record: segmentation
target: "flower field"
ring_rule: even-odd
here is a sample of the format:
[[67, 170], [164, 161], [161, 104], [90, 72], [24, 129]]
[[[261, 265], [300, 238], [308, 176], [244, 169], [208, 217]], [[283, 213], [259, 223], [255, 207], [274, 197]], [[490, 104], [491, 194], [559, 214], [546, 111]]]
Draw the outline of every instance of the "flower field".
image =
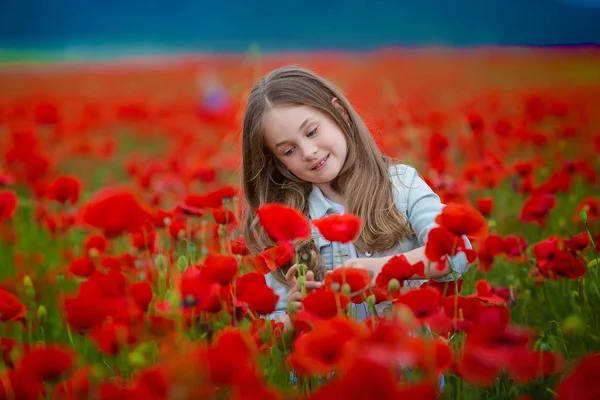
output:
[[[492, 49], [386, 51], [363, 53], [254, 54], [190, 56], [162, 60], [0, 65], [0, 347], [0, 399], [435, 399], [600, 399], [595, 373], [600, 369], [600, 157], [600, 52], [596, 49]], [[398, 162], [414, 166], [446, 204], [438, 233], [429, 240], [426, 253], [442, 259], [451, 251], [465, 251], [451, 242], [464, 233], [473, 240], [473, 264], [456, 284], [427, 284], [411, 291], [402, 287], [402, 277], [411, 276], [416, 267], [395, 262], [375, 279], [350, 269], [304, 299], [304, 308], [293, 315], [296, 338], [282, 337], [282, 324], [268, 318], [278, 300], [262, 275], [295, 257], [289, 246], [308, 224], [294, 213], [285, 217], [295, 229], [275, 223], [287, 210], [264, 212], [265, 224], [282, 237], [282, 249], [249, 255], [238, 225], [243, 199], [239, 179], [241, 160], [241, 122], [245, 101], [256, 78], [288, 62], [308, 67], [339, 85], [370, 128], [381, 149]], [[392, 299], [389, 312], [356, 324], [345, 311], [351, 301], [370, 304]]]

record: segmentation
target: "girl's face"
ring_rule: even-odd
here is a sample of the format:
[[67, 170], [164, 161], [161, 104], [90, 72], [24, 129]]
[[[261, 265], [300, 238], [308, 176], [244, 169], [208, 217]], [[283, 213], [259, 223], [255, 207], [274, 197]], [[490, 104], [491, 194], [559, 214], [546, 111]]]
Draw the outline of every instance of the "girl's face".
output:
[[313, 183], [322, 188], [329, 188], [329, 183], [337, 177], [346, 159], [347, 153], [347, 143], [344, 133], [330, 116], [310, 106], [278, 106], [268, 110], [263, 117], [263, 129], [266, 145], [277, 158], [297, 177], [302, 180]]

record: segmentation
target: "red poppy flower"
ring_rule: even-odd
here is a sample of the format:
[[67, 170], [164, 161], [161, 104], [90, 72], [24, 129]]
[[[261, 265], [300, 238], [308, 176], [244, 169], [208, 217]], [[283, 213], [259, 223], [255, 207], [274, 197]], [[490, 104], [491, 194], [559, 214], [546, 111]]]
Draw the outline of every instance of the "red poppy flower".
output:
[[358, 216], [351, 214], [344, 214], [342, 215], [332, 215], [312, 221], [313, 225], [318, 229], [325, 239], [333, 242], [348, 243], [354, 241], [359, 233], [362, 221]]
[[15, 211], [17, 204], [17, 197], [15, 191], [0, 191], [0, 220], [11, 218]]
[[82, 278], [89, 277], [96, 269], [94, 262], [90, 257], [86, 256], [82, 257], [76, 259], [72, 261], [67, 270], [74, 275]]
[[219, 207], [221, 208], [211, 209], [211, 211], [216, 223], [220, 225], [233, 225], [237, 224], [237, 219], [234, 213], [230, 210], [223, 207]]
[[142, 312], [146, 312], [151, 301], [152, 301], [153, 295], [152, 288], [148, 282], [144, 281], [132, 283], [130, 290], [131, 296], [136, 304]]
[[272, 319], [268, 320], [264, 318], [253, 319], [250, 326], [249, 331], [259, 349], [268, 349], [279, 342], [284, 326], [283, 322], [277, 322]]
[[17, 321], [25, 319], [26, 309], [25, 305], [19, 300], [19, 298], [12, 293], [0, 288], [0, 322], [13, 321]]
[[133, 231], [140, 228], [148, 218], [148, 214], [132, 192], [125, 189], [111, 188], [103, 189], [95, 194], [91, 201], [84, 205], [82, 211], [82, 218], [84, 222], [94, 227], [104, 230], [106, 234], [113, 235], [117, 235], [125, 231]]
[[87, 236], [84, 242], [84, 253], [87, 255], [91, 249], [95, 249], [100, 253], [104, 253], [108, 247], [108, 241], [105, 236], [98, 234], [94, 234]]
[[271, 203], [260, 207], [255, 211], [263, 228], [269, 237], [275, 241], [290, 241], [296, 239], [306, 239], [310, 237], [310, 227], [305, 216], [295, 209], [281, 204]]
[[70, 349], [59, 347], [55, 345], [46, 347], [34, 348], [29, 353], [25, 354], [17, 366], [20, 371], [28, 374], [39, 381], [53, 380], [58, 378], [69, 369], [75, 360], [75, 355]]
[[103, 324], [95, 326], [90, 333], [90, 339], [96, 343], [99, 351], [107, 355], [116, 356], [125, 346], [133, 344], [136, 342], [136, 338], [133, 333], [131, 328], [127, 325], [121, 322], [107, 321]]
[[597, 372], [600, 368], [600, 353], [591, 353], [580, 359], [569, 373], [565, 375], [555, 390], [559, 399], [574, 400], [591, 400], [600, 398], [600, 385], [597, 384]]
[[565, 247], [570, 250], [577, 251], [583, 251], [590, 243], [590, 236], [586, 233], [580, 233], [564, 241]]
[[254, 257], [253, 261], [258, 271], [265, 275], [291, 262], [295, 254], [295, 249], [289, 242], [280, 242], [275, 246], [264, 250], [256, 256]]
[[422, 261], [416, 264], [410, 264], [405, 255], [396, 255], [389, 260], [382, 268], [381, 272], [377, 276], [375, 280], [377, 286], [384, 290], [388, 290], [388, 285], [391, 279], [396, 279], [402, 287], [405, 280], [416, 274], [420, 276], [424, 276], [424, 264]]
[[157, 235], [156, 231], [152, 225], [147, 223], [138, 230], [131, 232], [130, 236], [132, 245], [135, 249], [140, 250], [150, 249], [151, 253], [154, 248], [156, 241]]
[[488, 231], [487, 225], [484, 217], [475, 209], [470, 205], [458, 203], [450, 203], [443, 208], [441, 213], [436, 218], [436, 223], [458, 236], [465, 235], [470, 238], [482, 238], [486, 236]]
[[494, 234], [489, 234], [486, 238], [482, 245], [479, 249], [478, 256], [479, 261], [478, 269], [483, 272], [489, 272], [496, 256], [504, 252], [504, 243], [502, 237], [498, 235]]
[[236, 281], [236, 295], [239, 300], [247, 304], [249, 308], [260, 314], [269, 314], [275, 311], [279, 297], [266, 283], [264, 276], [263, 274], [251, 272], [240, 277]]
[[180, 215], [188, 216], [193, 217], [202, 217], [204, 214], [204, 209], [188, 205], [188, 204], [184, 203], [176, 206], [174, 213]]
[[543, 277], [553, 279], [557, 279], [562, 276], [573, 279], [577, 279], [585, 274], [586, 270], [586, 265], [584, 260], [576, 253], [572, 251], [562, 249], [560, 241], [556, 239], [546, 239], [533, 246], [533, 251], [536, 257], [536, 266]]
[[453, 256], [460, 252], [464, 252], [469, 263], [473, 262], [477, 256], [476, 252], [471, 249], [467, 249], [465, 245], [464, 238], [456, 235], [442, 226], [438, 226], [430, 230], [425, 247], [425, 254], [430, 261], [436, 263], [445, 263], [449, 256]]
[[389, 365], [382, 363], [377, 360], [368, 360], [360, 357], [340, 379], [330, 382], [311, 396], [310, 400], [321, 400], [338, 399], [353, 400], [376, 399], [389, 399], [434, 400], [438, 398], [437, 388], [434, 384], [420, 383], [406, 383], [398, 384], [398, 380]]
[[303, 305], [303, 310], [307, 313], [320, 319], [330, 319], [343, 312], [346, 308], [350, 301], [349, 297], [341, 293], [335, 293], [329, 290], [314, 290], [314, 291], [306, 295], [301, 301]]
[[547, 193], [533, 194], [529, 199], [527, 199], [522, 208], [520, 216], [520, 220], [526, 222], [534, 222], [544, 226], [549, 213], [555, 206], [556, 203], [554, 195]]
[[494, 204], [494, 198], [490, 197], [483, 197], [477, 199], [477, 205], [478, 209], [482, 215], [486, 217], [490, 215]]
[[[501, 370], [506, 369], [518, 379], [525, 379], [529, 372], [525, 370], [511, 369], [515, 361], [527, 359], [532, 352], [530, 347], [536, 334], [531, 330], [508, 327], [508, 313], [506, 307], [496, 306], [480, 307], [476, 314], [473, 326], [469, 329], [463, 350], [463, 353], [457, 363], [457, 372], [467, 381], [478, 386], [485, 386], [490, 385]], [[523, 376], [518, 375], [523, 372]]]
[[258, 348], [248, 331], [237, 328], [228, 327], [220, 331], [216, 336], [206, 355], [209, 367], [211, 381], [217, 385], [223, 385], [244, 386], [246, 383], [250, 385], [255, 382], [255, 374], [253, 371], [253, 365], [258, 354]]
[[505, 255], [509, 258], [514, 258], [521, 257], [525, 255], [528, 244], [522, 236], [512, 235], [507, 235], [503, 240], [503, 246]]
[[538, 378], [547, 378], [554, 374], [562, 372], [565, 366], [564, 356], [559, 353], [554, 353], [546, 351], [535, 351], [531, 352], [525, 352], [517, 353], [507, 367], [509, 374], [518, 384], [526, 384]]
[[244, 256], [249, 254], [249, 251], [246, 245], [245, 238], [244, 240], [243, 236], [239, 236], [237, 239], [229, 241], [229, 245], [233, 254], [240, 255]]
[[215, 282], [209, 281], [203, 274], [201, 269], [197, 267], [188, 267], [181, 276], [181, 295], [184, 302], [185, 310], [191, 312], [195, 310], [213, 313], [219, 312], [222, 308], [222, 303], [231, 297], [231, 288], [228, 286], [223, 286]]
[[52, 398], [56, 400], [70, 400], [90, 397], [91, 379], [92, 370], [91, 366], [83, 366], [73, 373], [71, 377], [68, 380], [60, 382], [56, 385], [52, 394]]
[[309, 374], [325, 375], [334, 370], [343, 373], [351, 367], [357, 356], [359, 348], [359, 327], [353, 322], [341, 316], [330, 320], [319, 322], [312, 331], [305, 333], [296, 339], [290, 361], [300, 375]]
[[15, 181], [14, 177], [10, 174], [6, 172], [0, 170], [0, 186], [6, 186], [11, 185]]
[[[332, 284], [337, 283], [341, 289], [345, 283], [350, 286], [350, 293], [359, 292], [367, 288], [371, 283], [371, 279], [367, 270], [360, 268], [338, 268], [326, 274], [324, 281], [324, 287], [332, 291]], [[362, 295], [358, 294], [352, 298], [352, 302], [356, 304], [361, 304], [363, 301]]]
[[408, 291], [399, 296], [394, 304], [403, 304], [409, 307], [420, 321], [424, 321], [431, 316], [439, 312], [442, 305], [442, 297], [440, 293], [437, 289], [429, 288], [416, 288]]
[[79, 295], [75, 297], [65, 299], [64, 304], [64, 309], [66, 321], [75, 331], [80, 332], [89, 330], [103, 321], [106, 316], [105, 306], [99, 290], [95, 289], [88, 291], [80, 289]]
[[468, 296], [469, 297], [476, 298], [486, 303], [504, 305], [502, 304], [506, 304], [506, 299], [495, 294], [493, 289], [487, 280], [478, 280], [476, 284], [476, 290], [477, 294]]
[[70, 176], [60, 176], [53, 180], [46, 188], [46, 194], [49, 199], [56, 201], [62, 204], [66, 204], [68, 202], [73, 205], [78, 202], [81, 188], [81, 183], [78, 178]]
[[220, 283], [218, 284], [225, 285], [230, 284], [238, 272], [238, 262], [235, 256], [220, 254], [210, 254], [206, 257], [204, 265], [201, 269], [204, 277], [211, 282]]

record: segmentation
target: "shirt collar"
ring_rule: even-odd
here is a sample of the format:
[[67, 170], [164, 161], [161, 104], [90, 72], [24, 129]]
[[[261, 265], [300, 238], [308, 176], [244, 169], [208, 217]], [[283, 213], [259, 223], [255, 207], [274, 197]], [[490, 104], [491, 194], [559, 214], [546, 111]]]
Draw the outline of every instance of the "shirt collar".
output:
[[326, 215], [334, 212], [334, 210], [330, 203], [326, 199], [321, 190], [315, 185], [313, 185], [313, 188], [309, 196], [309, 216], [311, 220], [323, 218]]

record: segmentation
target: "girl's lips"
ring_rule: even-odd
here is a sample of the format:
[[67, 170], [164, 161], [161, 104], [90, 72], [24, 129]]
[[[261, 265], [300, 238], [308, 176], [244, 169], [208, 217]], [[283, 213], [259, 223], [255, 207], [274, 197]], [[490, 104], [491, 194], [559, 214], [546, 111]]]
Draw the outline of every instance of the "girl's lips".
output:
[[320, 170], [324, 166], [330, 155], [329, 153], [327, 156], [326, 156], [317, 163], [310, 169], [313, 170]]

